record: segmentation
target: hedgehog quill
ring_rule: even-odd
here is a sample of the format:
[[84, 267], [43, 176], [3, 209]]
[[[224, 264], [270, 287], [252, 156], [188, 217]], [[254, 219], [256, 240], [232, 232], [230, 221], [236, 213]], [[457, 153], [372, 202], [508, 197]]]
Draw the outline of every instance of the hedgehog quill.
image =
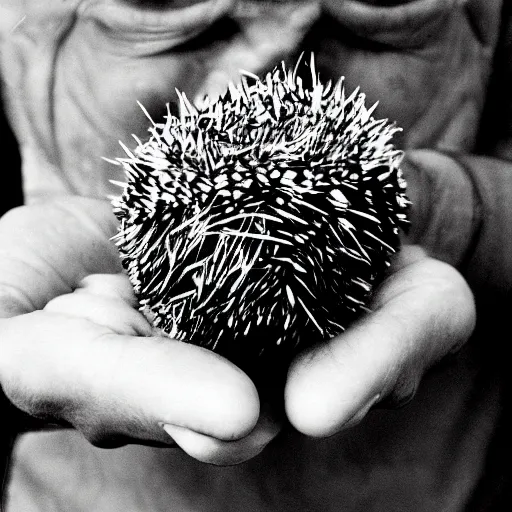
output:
[[169, 115], [151, 127], [151, 137], [119, 160], [127, 175], [121, 196], [113, 200], [114, 212], [120, 222], [115, 241], [143, 313], [162, 334], [207, 348], [228, 358], [251, 375], [263, 374], [289, 361], [296, 352], [312, 344], [336, 336], [367, 309], [372, 291], [382, 278], [400, 245], [399, 230], [407, 225], [408, 198], [400, 167], [402, 153], [391, 142], [398, 128], [387, 120], [373, 118], [374, 107], [365, 107], [365, 95], [357, 89], [346, 98], [343, 78], [335, 84], [321, 82], [310, 60], [311, 85], [305, 86], [296, 68], [288, 69], [284, 63], [261, 78], [245, 72], [238, 85], [231, 84], [224, 96], [195, 108], [180, 92], [180, 117]]

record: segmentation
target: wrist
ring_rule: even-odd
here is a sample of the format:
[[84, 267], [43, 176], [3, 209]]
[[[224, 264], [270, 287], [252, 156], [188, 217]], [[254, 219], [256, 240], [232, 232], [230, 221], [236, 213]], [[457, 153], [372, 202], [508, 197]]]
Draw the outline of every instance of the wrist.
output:
[[478, 234], [480, 221], [480, 209], [474, 186], [463, 166], [454, 156], [433, 150], [414, 150], [407, 153], [401, 167], [408, 185], [407, 192], [412, 203], [410, 214], [410, 229], [408, 235], [408, 242], [423, 246], [431, 256], [446, 262], [458, 268], [463, 266]]

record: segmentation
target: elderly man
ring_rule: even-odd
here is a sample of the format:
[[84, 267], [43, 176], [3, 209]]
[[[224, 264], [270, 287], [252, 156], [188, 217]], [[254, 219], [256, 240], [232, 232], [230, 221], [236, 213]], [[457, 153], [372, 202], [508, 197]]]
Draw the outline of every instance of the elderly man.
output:
[[[49, 1], [5, 2], [1, 56], [6, 108], [23, 156], [24, 193], [31, 205], [6, 216], [0, 224], [1, 338], [0, 381], [6, 396], [3, 415], [13, 434], [34, 428], [34, 417], [76, 428], [25, 433], [19, 437], [13, 454], [6, 503], [8, 512], [33, 510], [298, 511], [378, 510], [409, 511], [504, 510], [507, 411], [510, 407], [504, 340], [512, 277], [512, 164], [510, 83], [511, 79], [510, 11], [505, 2], [476, 0], [355, 1], [117, 0]], [[342, 335], [297, 357], [290, 367], [284, 395], [284, 415], [264, 409], [249, 378], [222, 358], [193, 347], [153, 337], [145, 320], [134, 308], [134, 298], [109, 239], [115, 228], [109, 205], [102, 201], [119, 171], [99, 158], [118, 154], [117, 139], [127, 140], [132, 132], [144, 138], [147, 122], [135, 103], [138, 99], [156, 119], [166, 104], [176, 103], [175, 86], [194, 99], [221, 93], [241, 68], [259, 75], [282, 59], [293, 62], [302, 51], [315, 53], [323, 80], [345, 75], [348, 89], [360, 86], [371, 102], [380, 100], [379, 115], [396, 120], [404, 132], [399, 143], [406, 151], [404, 167], [413, 204], [410, 242], [395, 260], [389, 277], [375, 295], [371, 313]], [[467, 340], [474, 327], [474, 306], [469, 288], [454, 267], [464, 275], [476, 296], [479, 316], [476, 334], [456, 356], [449, 355]], [[414, 401], [399, 410], [383, 408], [407, 402], [417, 392]], [[86, 442], [118, 448], [107, 452]], [[176, 443], [183, 451], [163, 449]]]

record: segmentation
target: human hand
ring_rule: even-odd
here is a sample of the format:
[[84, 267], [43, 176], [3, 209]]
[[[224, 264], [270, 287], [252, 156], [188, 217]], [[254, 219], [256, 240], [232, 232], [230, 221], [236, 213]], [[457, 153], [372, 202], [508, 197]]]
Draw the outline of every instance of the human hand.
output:
[[[34, 415], [70, 424], [81, 430], [88, 439], [99, 446], [117, 446], [129, 441], [149, 444], [170, 442], [159, 423], [175, 424], [169, 429], [176, 443], [198, 460], [222, 464], [238, 463], [255, 455], [279, 432], [279, 425], [267, 414], [259, 415], [259, 402], [255, 390], [247, 377], [219, 356], [202, 349], [168, 339], [154, 338], [144, 317], [134, 310], [134, 294], [121, 269], [116, 249], [108, 240], [116, 226], [107, 203], [75, 198], [58, 204], [18, 209], [0, 222], [0, 237], [5, 243], [0, 255], [0, 268], [3, 279], [0, 289], [2, 356], [0, 363], [0, 380], [7, 394], [18, 407]], [[285, 394], [287, 415], [294, 427], [311, 436], [327, 436], [360, 421], [375, 401], [401, 402], [412, 395], [425, 369], [444, 355], [462, 344], [472, 332], [474, 321], [473, 299], [463, 279], [449, 266], [426, 257], [421, 248], [405, 247], [396, 259], [389, 276], [376, 293], [371, 313], [338, 337], [300, 354], [290, 368]]]
[[[463, 279], [452, 267], [430, 258], [418, 247], [406, 246], [396, 258], [389, 276], [376, 293], [371, 312], [337, 338], [300, 354], [290, 369], [286, 393], [286, 407], [289, 419], [296, 428], [308, 435], [321, 437], [330, 435], [360, 422], [372, 406], [379, 404], [386, 406], [397, 406], [411, 399], [425, 370], [448, 353], [460, 347], [469, 336], [475, 323], [472, 297]], [[108, 325], [120, 332], [130, 333], [126, 326], [115, 324], [123, 318], [126, 322], [135, 314], [140, 321], [142, 317], [132, 309], [134, 302], [132, 288], [124, 274], [88, 276], [72, 294], [61, 295], [48, 304], [44, 310], [92, 320], [97, 324]], [[202, 440], [197, 435], [184, 438], [187, 451], [192, 454], [200, 451]], [[121, 307], [116, 311], [113, 299], [128, 303], [124, 315]], [[149, 326], [145, 325], [138, 329], [134, 320], [134, 332], [148, 335]], [[109, 302], [103, 303], [105, 295], [109, 296]], [[247, 451], [242, 459], [251, 457]]]
[[207, 350], [165, 338], [152, 336], [151, 328], [143, 316], [134, 309], [135, 299], [127, 278], [122, 273], [117, 251], [108, 238], [114, 233], [116, 223], [108, 203], [84, 199], [69, 199], [61, 202], [18, 208], [0, 220], [0, 344], [0, 382], [7, 397], [23, 412], [49, 421], [73, 426], [95, 445], [112, 448], [130, 442], [171, 446], [172, 439], [194, 458], [216, 464], [238, 463], [257, 454], [279, 432], [279, 425], [260, 409], [257, 392], [249, 379], [231, 363]]
[[285, 393], [286, 413], [292, 425], [305, 434], [316, 437], [326, 437], [359, 423], [374, 405], [392, 407], [402, 405], [412, 398], [424, 372], [443, 357], [461, 347], [471, 334], [475, 324], [475, 309], [471, 291], [459, 273], [451, 266], [426, 256], [424, 250], [417, 246], [404, 246], [396, 256], [388, 277], [375, 292], [370, 313], [351, 326], [342, 335], [300, 353], [290, 367]]

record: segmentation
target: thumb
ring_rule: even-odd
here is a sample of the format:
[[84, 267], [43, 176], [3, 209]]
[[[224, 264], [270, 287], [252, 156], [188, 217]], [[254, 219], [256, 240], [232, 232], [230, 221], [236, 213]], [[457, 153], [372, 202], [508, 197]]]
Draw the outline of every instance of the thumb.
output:
[[71, 424], [83, 433], [88, 440], [99, 446], [117, 446], [132, 441], [151, 444], [157, 442], [169, 444], [170, 439], [162, 425], [170, 425], [227, 441], [243, 437], [255, 427], [259, 414], [259, 399], [253, 384], [245, 374], [226, 360], [207, 350], [165, 338], [120, 335], [87, 320], [46, 312], [36, 312], [1, 321], [2, 355], [0, 359], [0, 378], [5, 394], [20, 409], [34, 416]]
[[471, 292], [462, 277], [449, 265], [425, 257], [421, 249], [404, 248], [392, 273], [377, 292], [371, 312], [341, 335], [300, 355], [291, 366], [285, 393], [287, 415], [294, 426], [305, 434], [322, 437], [331, 435], [360, 421], [374, 404], [382, 400], [395, 405], [404, 403], [412, 397], [425, 370], [468, 339], [474, 326], [474, 306]]

